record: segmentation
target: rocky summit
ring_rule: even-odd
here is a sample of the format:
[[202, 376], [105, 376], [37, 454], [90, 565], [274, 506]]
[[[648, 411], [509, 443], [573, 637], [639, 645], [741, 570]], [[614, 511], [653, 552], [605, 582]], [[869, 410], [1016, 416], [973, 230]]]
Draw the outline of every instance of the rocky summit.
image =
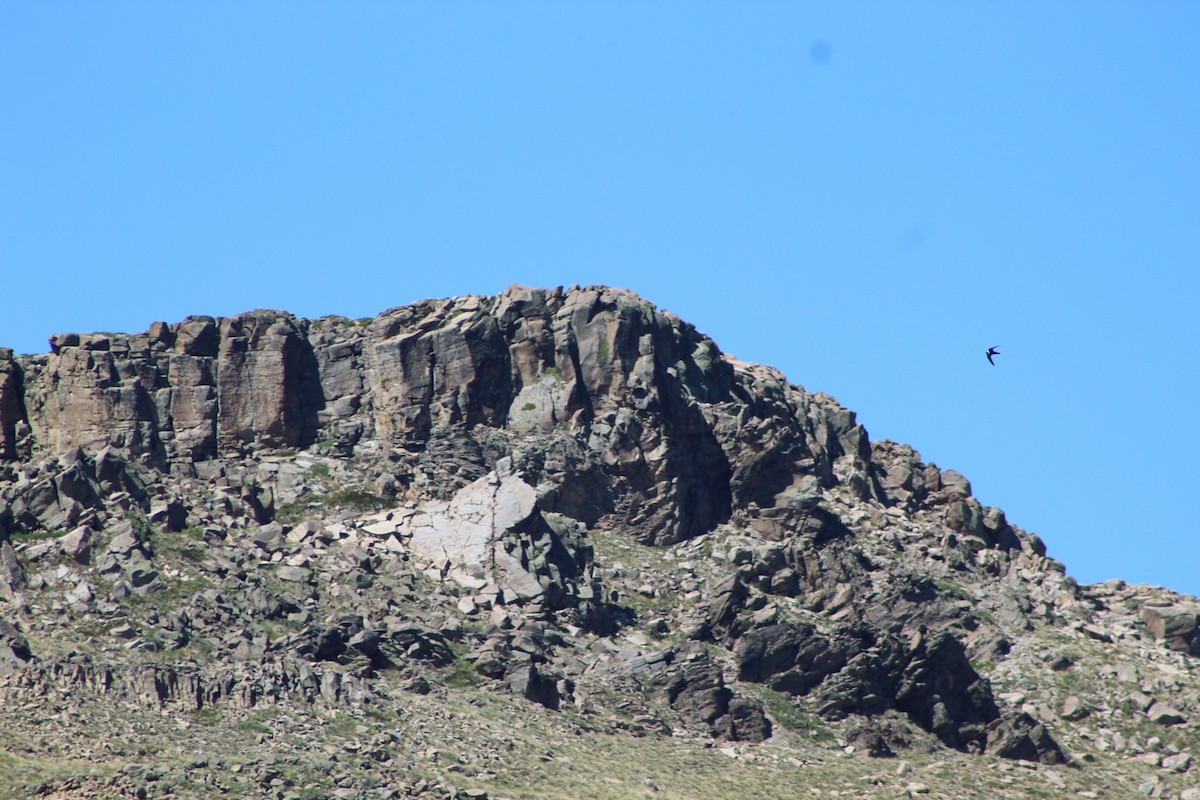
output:
[[1200, 602], [1156, 587], [1075, 583], [1037, 537], [975, 499], [966, 476], [924, 461], [910, 445], [872, 440], [849, 409], [789, 382], [775, 369], [734, 359], [691, 325], [629, 292], [605, 287], [541, 290], [515, 286], [498, 295], [416, 302], [367, 319], [303, 319], [275, 310], [152, 324], [144, 334], [57, 334], [47, 354], [20, 356], [0, 349], [0, 796], [59, 798], [595, 798], [1200, 797]]

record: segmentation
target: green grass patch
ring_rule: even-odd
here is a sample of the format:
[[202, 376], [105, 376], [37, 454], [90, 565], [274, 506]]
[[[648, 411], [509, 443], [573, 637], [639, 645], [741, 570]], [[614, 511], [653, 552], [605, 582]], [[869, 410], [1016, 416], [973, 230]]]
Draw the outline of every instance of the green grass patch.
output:
[[351, 715], [341, 711], [336, 711], [329, 717], [324, 726], [325, 730], [336, 736], [347, 738], [351, 738], [358, 735], [357, 728], [361, 724], [360, 720]]
[[312, 517], [315, 509], [327, 511], [331, 509], [344, 509], [360, 512], [376, 511], [387, 507], [388, 503], [385, 499], [360, 486], [350, 486], [323, 494], [306, 492], [293, 501], [276, 505], [275, 519], [281, 523], [292, 524]]
[[267, 724], [267, 720], [271, 717], [271, 712], [265, 709], [253, 712], [250, 715], [238, 720], [234, 725], [234, 729], [242, 733], [255, 734], [266, 734], [271, 733], [271, 729]]
[[597, 365], [601, 370], [605, 383], [611, 383], [612, 379], [612, 366], [610, 362], [610, 356], [609, 345], [607, 339], [607, 335], [601, 335], [597, 349]]
[[757, 686], [764, 709], [775, 723], [786, 730], [804, 735], [816, 743], [826, 744], [836, 741], [836, 736], [832, 729], [819, 717], [801, 708], [790, 695], [762, 686]]
[[[275, 519], [281, 523], [286, 524], [297, 523], [311, 517], [312, 507], [309, 502], [295, 501], [278, 504], [275, 509]], [[308, 498], [312, 499], [316, 495], [307, 495]]]
[[940, 591], [952, 598], [962, 600], [972, 600], [972, 596], [964, 587], [959, 584], [949, 580], [939, 578], [934, 581]]
[[54, 757], [20, 756], [0, 750], [0, 797], [11, 798], [37, 797], [50, 794], [56, 785], [68, 779], [95, 778], [107, 776], [112, 770], [86, 762]]
[[471, 645], [464, 641], [462, 642], [450, 642], [450, 647], [455, 656], [455, 661], [436, 672], [446, 686], [462, 689], [480, 686], [486, 679], [475, 670], [473, 662], [469, 661], [463, 657], [470, 649]]
[[384, 508], [387, 504], [383, 498], [361, 487], [348, 487], [329, 493], [321, 498], [327, 506], [358, 511], [371, 511]]
[[61, 531], [32, 531], [24, 532], [14, 531], [10, 535], [14, 543], [31, 542], [61, 538], [67, 532]]

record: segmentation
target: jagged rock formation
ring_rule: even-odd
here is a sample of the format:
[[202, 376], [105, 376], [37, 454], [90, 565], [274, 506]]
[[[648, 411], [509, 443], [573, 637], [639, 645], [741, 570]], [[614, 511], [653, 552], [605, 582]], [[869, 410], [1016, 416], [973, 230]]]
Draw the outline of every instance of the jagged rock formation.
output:
[[[159, 323], [140, 336], [66, 334], [52, 338], [50, 355], [2, 362], [6, 380], [0, 384], [0, 429], [6, 431], [3, 452], [63, 452], [77, 446], [94, 452], [110, 446], [186, 475], [195, 473], [195, 464], [259, 449], [309, 447], [322, 434], [345, 452], [367, 443], [382, 447], [419, 447], [452, 429], [485, 426], [526, 436], [553, 435], [559, 425], [586, 436], [592, 449], [604, 449], [609, 498], [630, 498], [629, 522], [642, 539], [663, 545], [710, 530], [731, 513], [731, 469], [701, 406], [732, 396], [732, 371], [712, 342], [630, 294], [613, 290], [541, 291], [514, 289], [498, 297], [422, 303], [385, 312], [365, 327], [337, 317], [308, 322], [278, 312], [258, 311], [227, 319], [195, 317], [173, 326]], [[576, 517], [610, 509], [574, 509], [569, 482], [561, 511]]]
[[[428, 693], [445, 671], [559, 712], [614, 714], [619, 728], [640, 733], [694, 732], [736, 743], [776, 738], [789, 709], [815, 714], [875, 755], [903, 752], [924, 737], [958, 751], [1053, 764], [1067, 759], [1040, 709], [1012, 691], [996, 692], [987, 670], [1004, 682], [1036, 636], [1064, 629], [1096, 642], [1120, 639], [1106, 627], [1118, 600], [1076, 586], [1039, 540], [977, 500], [963, 475], [923, 462], [911, 446], [870, 439], [849, 409], [787, 382], [777, 370], [733, 359], [688, 324], [627, 292], [603, 287], [542, 290], [514, 287], [497, 296], [418, 302], [360, 322], [334, 317], [306, 321], [275, 310], [154, 325], [143, 334], [59, 334], [46, 355], [18, 356], [0, 349], [0, 693], [16, 702], [59, 690], [149, 706], [370, 703], [390, 695], [380, 675], [397, 675], [408, 692]], [[1177, 653], [1197, 655], [1198, 608], [1164, 596], [1119, 612]], [[1188, 720], [1196, 703], [1179, 699], [1153, 712], [1166, 725]], [[84, 622], [100, 629], [81, 641], [69, 632]], [[623, 563], [626, 548], [644, 548], [641, 562]], [[1090, 712], [1078, 702], [1063, 714], [1080, 720]]]

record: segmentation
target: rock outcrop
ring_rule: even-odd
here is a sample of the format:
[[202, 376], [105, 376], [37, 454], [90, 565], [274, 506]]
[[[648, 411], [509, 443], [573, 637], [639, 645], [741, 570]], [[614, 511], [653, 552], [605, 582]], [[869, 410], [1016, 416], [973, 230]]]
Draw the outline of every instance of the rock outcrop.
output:
[[[55, 686], [96, 700], [199, 707], [359, 701], [398, 678], [414, 694], [463, 683], [567, 713], [610, 714], [615, 729], [757, 743], [808, 717], [844, 731], [848, 750], [892, 756], [926, 737], [933, 746], [1050, 764], [1066, 760], [1054, 724], [1129, 713], [1151, 725], [1184, 727], [1200, 706], [1145, 681], [1120, 704], [1064, 697], [1038, 704], [1010, 684], [1018, 665], [1054, 676], [1072, 668], [1078, 652], [1031, 656], [1029, 643], [1052, 633], [1112, 646], [1142, 636], [1182, 659], [1200, 653], [1198, 605], [1117, 587], [1080, 589], [1040, 541], [976, 499], [965, 476], [926, 462], [908, 445], [871, 440], [851, 411], [789, 382], [777, 370], [731, 358], [690, 325], [628, 292], [602, 287], [543, 290], [514, 287], [497, 296], [418, 302], [360, 322], [332, 316], [310, 321], [272, 310], [155, 324], [142, 334], [61, 334], [46, 355], [0, 357], [0, 692], [24, 701]], [[66, 633], [83, 620], [89, 635], [77, 640]]]
[[256, 311], [230, 318], [193, 317], [175, 325], [157, 323], [140, 336], [63, 334], [52, 338], [50, 355], [0, 360], [0, 457], [14, 458], [18, 429], [28, 429], [29, 449], [56, 454], [77, 446], [94, 453], [108, 446], [191, 475], [196, 463], [264, 448], [304, 448], [324, 437], [329, 444], [351, 449], [362, 440], [381, 446], [419, 447], [449, 428], [487, 426], [525, 435], [548, 435], [563, 426], [604, 450], [604, 474], [617, 486], [610, 496], [623, 497], [629, 524], [646, 541], [663, 544], [708, 531], [731, 514], [730, 465], [700, 405], [732, 398], [733, 372], [713, 343], [686, 324], [628, 293], [609, 289], [542, 292], [517, 287], [497, 297], [421, 303], [385, 312], [365, 326], [343, 319], [301, 320], [280, 312]]

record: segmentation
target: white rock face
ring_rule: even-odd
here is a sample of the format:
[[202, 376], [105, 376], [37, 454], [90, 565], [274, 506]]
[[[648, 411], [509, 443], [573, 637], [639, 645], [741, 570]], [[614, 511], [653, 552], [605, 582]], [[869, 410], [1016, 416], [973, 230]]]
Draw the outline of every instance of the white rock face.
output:
[[525, 569], [502, 545], [505, 534], [529, 521], [535, 512], [536, 492], [516, 474], [509, 474], [502, 478], [494, 471], [459, 491], [448, 503], [438, 502], [424, 503], [400, 522], [397, 531], [413, 553], [431, 562], [440, 573], [471, 589], [494, 595], [500, 589], [508, 596], [529, 599], [541, 595], [543, 589], [536, 577]]

